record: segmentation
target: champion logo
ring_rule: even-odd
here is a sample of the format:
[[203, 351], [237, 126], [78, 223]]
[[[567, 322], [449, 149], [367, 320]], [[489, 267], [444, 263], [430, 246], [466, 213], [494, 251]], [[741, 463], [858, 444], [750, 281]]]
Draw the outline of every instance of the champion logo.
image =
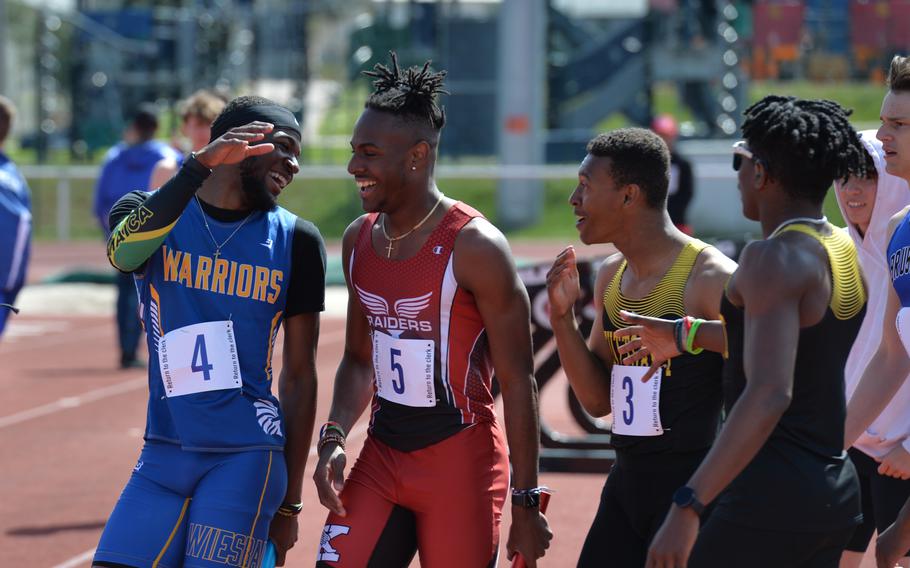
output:
[[260, 243], [260, 245], [265, 247], [271, 250], [273, 243], [273, 242], [271, 238], [267, 238], [264, 243]]
[[140, 471], [144, 464], [144, 462], [140, 460], [141, 461], [138, 461], [133, 470], [137, 472]]
[[350, 526], [328, 524], [324, 527], [320, 542], [320, 549], [317, 555], [317, 561], [340, 561], [340, 555], [336, 549], [331, 545], [331, 541], [338, 536], [348, 534], [350, 530]]
[[259, 424], [263, 429], [266, 434], [277, 436], [282, 436], [281, 427], [281, 421], [278, 415], [278, 409], [271, 401], [263, 399], [257, 399], [254, 403]]
[[441, 255], [443, 251], [443, 247], [440, 245], [435, 245], [432, 250], [435, 255]]

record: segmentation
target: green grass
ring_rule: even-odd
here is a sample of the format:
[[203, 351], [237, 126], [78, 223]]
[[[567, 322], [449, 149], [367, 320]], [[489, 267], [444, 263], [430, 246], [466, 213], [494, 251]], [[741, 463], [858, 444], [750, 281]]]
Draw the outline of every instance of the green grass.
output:
[[[354, 185], [350, 180], [296, 180], [283, 196], [282, 204], [294, 212], [315, 222], [328, 240], [340, 238], [346, 225], [362, 212]], [[876, 125], [883, 87], [869, 83], [812, 83], [805, 81], [786, 82], [754, 82], [750, 84], [748, 99], [753, 102], [770, 93], [788, 94], [809, 98], [831, 98], [855, 110], [853, 118], [857, 125]], [[572, 238], [576, 236], [571, 210], [566, 202], [575, 180], [545, 181], [544, 202], [540, 223], [509, 233], [510, 238]], [[348, 136], [361, 111], [367, 88], [365, 83], [359, 82], [342, 89], [320, 128], [320, 134], [327, 136]], [[495, 180], [468, 180], [446, 179], [439, 183], [448, 196], [468, 202], [496, 222]], [[72, 184], [71, 236], [75, 239], [102, 237], [91, 210], [94, 181], [76, 179]], [[52, 239], [56, 237], [56, 180], [31, 180], [30, 184], [34, 194], [35, 234], [38, 239]], [[302, 162], [317, 164], [345, 164], [350, 154], [348, 147], [333, 145], [303, 147]], [[675, 88], [670, 84], [656, 85], [654, 96], [656, 112], [675, 114], [681, 121], [691, 119], [690, 113], [681, 105]], [[28, 164], [36, 162], [34, 152], [10, 145], [7, 149], [13, 159], [20, 163]], [[624, 116], [614, 115], [597, 125], [597, 129], [610, 129], [628, 125]], [[844, 223], [830, 194], [826, 204], [826, 213], [833, 222]], [[62, 150], [51, 152], [50, 163], [65, 164], [70, 162], [69, 152]], [[163, 137], [168, 131], [171, 117], [167, 115], [161, 130]], [[99, 152], [94, 161], [99, 163], [103, 154]]]

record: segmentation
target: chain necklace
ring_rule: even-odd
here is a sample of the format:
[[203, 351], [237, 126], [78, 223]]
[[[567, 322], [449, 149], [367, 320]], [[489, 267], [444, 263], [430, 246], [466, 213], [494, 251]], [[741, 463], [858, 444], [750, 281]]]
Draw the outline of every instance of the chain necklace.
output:
[[381, 225], [381, 229], [388, 242], [387, 251], [387, 258], [390, 258], [394, 243], [408, 236], [424, 224], [432, 215], [441, 203], [444, 196], [441, 194], [437, 201], [424, 218], [419, 221], [413, 228], [401, 235], [392, 238], [388, 233], [385, 226], [385, 221], [388, 215], [384, 215]]
[[792, 218], [783, 222], [769, 235], [769, 239], [774, 237], [779, 234], [782, 229], [789, 225], [802, 222], [816, 224], [824, 224], [828, 222], [827, 216], [823, 216], [822, 218], [798, 217]]
[[221, 249], [224, 247], [246, 222], [253, 214], [252, 210], [234, 230], [220, 245], [213, 234], [207, 221], [207, 216], [197, 195], [194, 196], [202, 214], [204, 225], [215, 247], [214, 258], [216, 262], [221, 254]]

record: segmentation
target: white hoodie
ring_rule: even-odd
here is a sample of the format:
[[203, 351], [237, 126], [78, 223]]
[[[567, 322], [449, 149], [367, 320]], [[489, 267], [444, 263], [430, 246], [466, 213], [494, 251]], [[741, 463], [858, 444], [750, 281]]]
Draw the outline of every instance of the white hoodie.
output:
[[[876, 130], [861, 131], [863, 145], [873, 158], [878, 175], [877, 193], [869, 226], [864, 237], [860, 236], [855, 226], [847, 221], [847, 229], [857, 248], [859, 262], [863, 271], [868, 297], [866, 314], [845, 366], [846, 395], [848, 400], [852, 397], [863, 371], [879, 346], [888, 290], [892, 286], [886, 256], [889, 241], [888, 226], [890, 218], [910, 203], [910, 190], [906, 181], [886, 172], [881, 143], [875, 137]], [[899, 443], [904, 443], [905, 449], [910, 450], [910, 381], [906, 380], [885, 409], [856, 442], [853, 446], [876, 459], [884, 456]], [[838, 204], [845, 219], [847, 215], [839, 199]], [[835, 182], [835, 191], [841, 191], [841, 183]]]

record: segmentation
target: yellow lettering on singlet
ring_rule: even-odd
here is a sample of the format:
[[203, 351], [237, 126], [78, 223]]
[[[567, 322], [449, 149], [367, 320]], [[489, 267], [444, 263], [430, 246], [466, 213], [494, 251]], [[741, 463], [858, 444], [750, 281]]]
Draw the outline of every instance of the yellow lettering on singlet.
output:
[[271, 272], [271, 277], [270, 286], [271, 290], [267, 297], [267, 302], [270, 304], [274, 304], [281, 292], [281, 284], [283, 280], [283, 272], [274, 268]]
[[209, 282], [212, 266], [212, 259], [209, 257], [201, 255], [197, 257], [197, 264], [195, 282], [195, 288], [203, 290], [209, 290]]
[[248, 264], [241, 264], [237, 272], [237, 276], [236, 295], [239, 297], [246, 298], [250, 297], [251, 287], [252, 289], [253, 271], [253, 266]]
[[254, 285], [252, 295], [253, 299], [264, 301], [266, 300], [266, 292], [269, 281], [269, 269], [259, 266], [255, 266], [255, 274]]
[[237, 264], [235, 261], [230, 261], [230, 270], [228, 280], [228, 284], [227, 295], [234, 295], [234, 291], [236, 286]]
[[186, 287], [193, 288], [192, 267], [192, 254], [184, 251], [183, 260], [181, 264], [178, 278], [178, 282], [183, 283]]
[[214, 272], [211, 290], [214, 292], [224, 294], [225, 292], [226, 282], [228, 275], [228, 261], [221, 259], [215, 259]]
[[182, 251], [175, 251], [165, 246], [163, 247], [164, 281], [176, 281], [177, 277], [178, 267], [182, 255]]

